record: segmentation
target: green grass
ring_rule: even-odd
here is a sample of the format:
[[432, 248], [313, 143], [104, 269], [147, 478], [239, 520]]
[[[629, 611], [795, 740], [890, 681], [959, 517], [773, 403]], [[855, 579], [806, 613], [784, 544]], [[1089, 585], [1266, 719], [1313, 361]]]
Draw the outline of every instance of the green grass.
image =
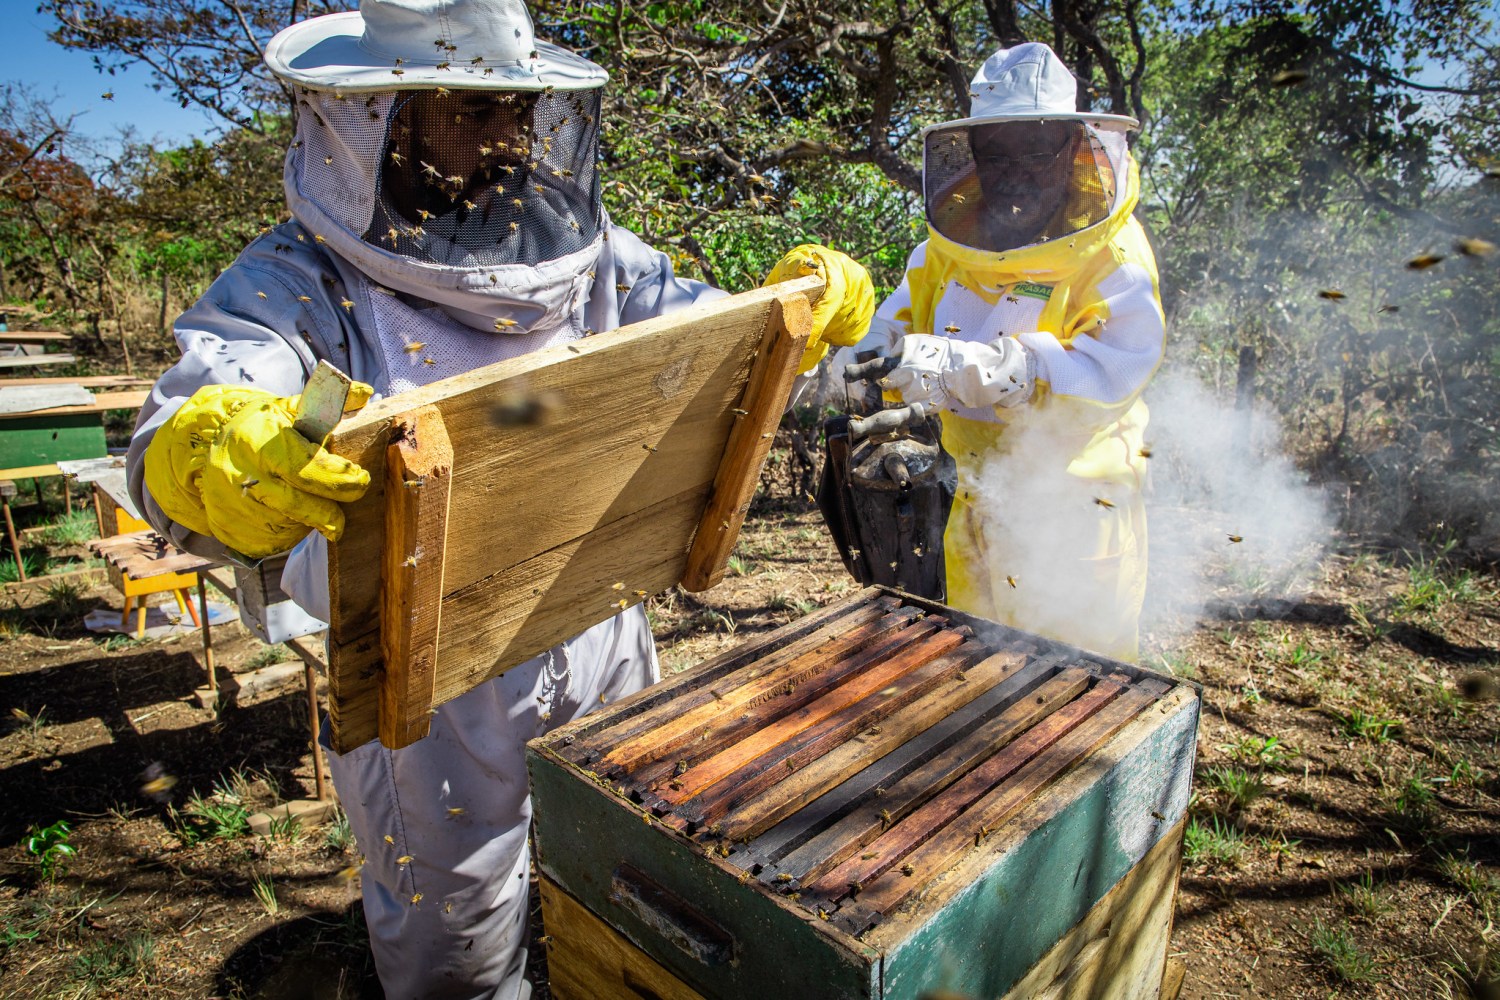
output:
[[216, 782], [214, 792], [207, 797], [194, 793], [180, 814], [173, 812], [179, 837], [188, 845], [211, 839], [231, 840], [247, 834], [249, 830], [249, 814], [240, 796], [234, 792], [230, 784], [221, 780]]
[[1146, 665], [1151, 668], [1177, 677], [1191, 679], [1196, 676], [1196, 667], [1183, 652], [1165, 651], [1157, 654], [1148, 661]]
[[1284, 770], [1290, 761], [1302, 755], [1300, 750], [1285, 744], [1277, 737], [1260, 737], [1246, 736], [1232, 744], [1221, 744], [1219, 750], [1227, 754], [1236, 763], [1277, 771]]
[[1448, 571], [1440, 560], [1418, 559], [1407, 568], [1407, 587], [1396, 601], [1395, 610], [1396, 617], [1413, 617], [1442, 612], [1451, 603], [1469, 604], [1482, 597], [1482, 589], [1474, 573], [1467, 569]]
[[1348, 931], [1344, 928], [1325, 925], [1319, 917], [1307, 934], [1309, 946], [1324, 968], [1337, 979], [1348, 984], [1357, 984], [1373, 982], [1379, 978], [1373, 958], [1358, 948]]
[[[48, 556], [44, 551], [34, 548], [23, 547], [21, 557], [28, 579], [43, 575], [48, 563]], [[20, 581], [14, 557], [9, 550], [0, 553], [0, 584]]]
[[245, 669], [252, 670], [296, 659], [296, 655], [284, 643], [263, 647], [248, 659]]
[[1265, 792], [1264, 782], [1257, 776], [1240, 767], [1216, 765], [1207, 768], [1202, 777], [1203, 785], [1218, 792], [1226, 808], [1232, 812], [1241, 812], [1247, 809]]
[[1323, 655], [1313, 650], [1304, 642], [1299, 642], [1288, 650], [1287, 650], [1283, 659], [1284, 664], [1294, 669], [1310, 669], [1323, 661]]
[[56, 517], [38, 533], [38, 538], [46, 545], [59, 547], [81, 545], [97, 536], [97, 522], [92, 510], [85, 508], [75, 510], [72, 514], [61, 514]]
[[1437, 864], [1438, 872], [1448, 881], [1461, 890], [1488, 922], [1493, 920], [1500, 906], [1500, 879], [1486, 872], [1477, 864], [1466, 857], [1450, 854], [1442, 857]]
[[1184, 858], [1186, 862], [1208, 866], [1236, 866], [1248, 848], [1240, 831], [1216, 817], [1211, 817], [1207, 824], [1196, 818], [1191, 819], [1184, 833]]
[[340, 853], [344, 853], [354, 845], [354, 836], [346, 813], [341, 807], [336, 809], [333, 817], [324, 826], [324, 843], [330, 850]]
[[1346, 909], [1351, 913], [1372, 923], [1393, 910], [1392, 904], [1377, 890], [1372, 873], [1367, 871], [1355, 883], [1336, 886], [1336, 890]]
[[156, 944], [153, 935], [144, 930], [131, 934], [122, 941], [97, 941], [88, 945], [74, 958], [71, 971], [74, 981], [92, 989], [102, 989], [125, 979], [144, 978], [154, 969], [156, 958]]
[[1346, 738], [1367, 740], [1378, 743], [1385, 743], [1403, 723], [1399, 720], [1390, 718], [1380, 713], [1367, 712], [1362, 709], [1355, 709], [1340, 718], [1340, 731]]
[[1397, 831], [1426, 838], [1435, 833], [1439, 818], [1438, 802], [1430, 782], [1424, 773], [1419, 770], [1408, 776], [1392, 789], [1387, 791], [1387, 808], [1386, 817]]
[[753, 563], [749, 560], [737, 554], [731, 555], [727, 563], [727, 571], [730, 575], [742, 577], [748, 576], [753, 573]]

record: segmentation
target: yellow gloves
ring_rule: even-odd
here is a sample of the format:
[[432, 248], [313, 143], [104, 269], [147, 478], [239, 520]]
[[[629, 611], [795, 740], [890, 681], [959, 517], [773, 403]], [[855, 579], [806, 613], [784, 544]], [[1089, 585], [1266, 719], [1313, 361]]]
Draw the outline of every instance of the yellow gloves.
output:
[[762, 286], [815, 274], [822, 276], [826, 284], [825, 291], [813, 308], [813, 329], [798, 368], [799, 374], [811, 371], [827, 353], [830, 345], [841, 347], [855, 344], [866, 334], [875, 310], [874, 290], [868, 273], [864, 267], [844, 253], [817, 244], [804, 244], [793, 249], [773, 267]]
[[[145, 484], [165, 514], [194, 532], [215, 537], [238, 554], [255, 560], [289, 550], [313, 528], [335, 542], [344, 528], [344, 515], [337, 503], [358, 500], [367, 490], [370, 475], [358, 465], [334, 456], [292, 429], [299, 397], [276, 397], [265, 391], [236, 386], [216, 385], [200, 388], [155, 434], [145, 453]], [[362, 407], [374, 391], [368, 384], [353, 382], [345, 412]]]

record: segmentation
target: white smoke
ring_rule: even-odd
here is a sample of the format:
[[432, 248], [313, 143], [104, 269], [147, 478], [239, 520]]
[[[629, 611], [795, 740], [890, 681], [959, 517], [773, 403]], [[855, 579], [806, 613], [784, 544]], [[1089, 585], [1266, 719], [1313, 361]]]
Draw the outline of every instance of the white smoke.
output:
[[1151, 418], [1147, 433], [1152, 455], [1147, 504], [1150, 528], [1150, 565], [1148, 591], [1142, 626], [1143, 647], [1158, 647], [1203, 619], [1209, 602], [1237, 604], [1272, 598], [1291, 598], [1306, 590], [1323, 552], [1334, 536], [1335, 522], [1327, 499], [1282, 451], [1282, 429], [1274, 414], [1259, 405], [1242, 411], [1186, 372], [1162, 373], [1146, 390]]

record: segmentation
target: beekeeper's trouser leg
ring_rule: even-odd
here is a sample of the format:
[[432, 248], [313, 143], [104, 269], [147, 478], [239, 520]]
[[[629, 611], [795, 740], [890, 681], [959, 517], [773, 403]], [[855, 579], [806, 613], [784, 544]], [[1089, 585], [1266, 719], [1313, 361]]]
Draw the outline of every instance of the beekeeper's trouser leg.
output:
[[528, 933], [527, 883], [531, 808], [524, 759], [524, 742], [650, 684], [658, 677], [652, 635], [639, 605], [437, 709], [428, 738], [393, 752], [376, 742], [329, 758], [333, 780], [365, 860], [362, 875], [365, 915], [380, 981], [389, 1000], [508, 1000], [530, 996], [530, 985], [524, 979]]

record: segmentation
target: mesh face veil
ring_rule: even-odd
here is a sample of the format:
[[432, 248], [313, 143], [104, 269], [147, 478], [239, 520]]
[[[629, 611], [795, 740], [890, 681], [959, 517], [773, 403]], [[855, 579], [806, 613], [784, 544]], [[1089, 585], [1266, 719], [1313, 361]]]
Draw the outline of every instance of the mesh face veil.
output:
[[299, 130], [301, 161], [295, 170], [301, 194], [370, 247], [420, 263], [463, 269], [539, 264], [576, 253], [597, 240], [601, 225], [599, 180], [596, 171], [601, 99], [599, 88], [566, 91], [549, 89], [537, 91], [435, 89], [348, 95], [307, 92]]
[[1004, 252], [1069, 236], [1106, 220], [1115, 206], [1127, 153], [1124, 134], [1092, 129], [1082, 121], [1032, 121], [999, 122], [932, 129], [924, 137], [924, 195], [927, 221], [936, 233], [965, 247], [990, 252]]

